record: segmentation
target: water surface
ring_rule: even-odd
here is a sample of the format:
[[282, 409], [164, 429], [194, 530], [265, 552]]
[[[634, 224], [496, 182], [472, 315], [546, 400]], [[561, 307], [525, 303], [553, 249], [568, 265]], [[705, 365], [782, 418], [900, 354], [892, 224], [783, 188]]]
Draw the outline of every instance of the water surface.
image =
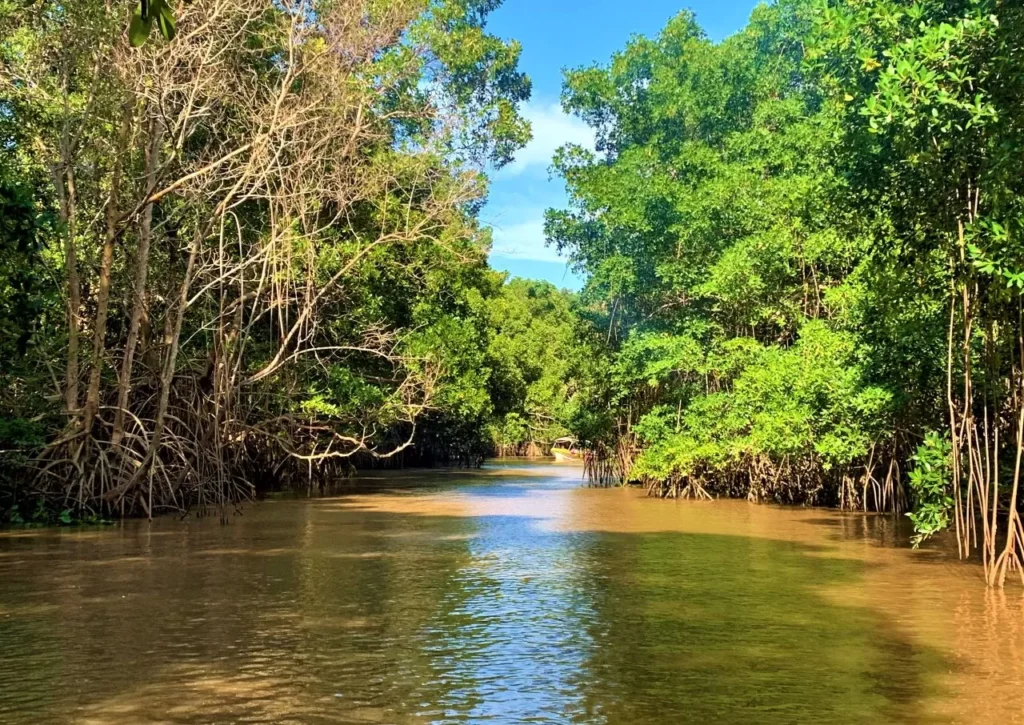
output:
[[687, 723], [900, 723], [1024, 721], [1024, 608], [1019, 590], [987, 591], [976, 568], [959, 562], [941, 546], [917, 553], [906, 548], [903, 524], [888, 517], [753, 505], [745, 502], [669, 502], [646, 499], [636, 491], [581, 489], [577, 467], [496, 462], [481, 472], [403, 472], [363, 480], [366, 492], [326, 499], [272, 501], [249, 507], [225, 527], [212, 520], [136, 522], [104, 529], [0, 532], [0, 722], [9, 723]]

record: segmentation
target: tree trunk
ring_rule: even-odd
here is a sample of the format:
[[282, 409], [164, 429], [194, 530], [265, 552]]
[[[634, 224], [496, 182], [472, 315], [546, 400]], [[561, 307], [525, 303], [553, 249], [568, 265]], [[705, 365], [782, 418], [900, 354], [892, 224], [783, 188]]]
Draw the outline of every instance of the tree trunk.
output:
[[[115, 446], [120, 443], [124, 432], [124, 416], [128, 403], [134, 358], [146, 305], [146, 293], [152, 226], [153, 204], [149, 203], [143, 208], [139, 231], [139, 238], [132, 292], [132, 304], [129, 328], [119, 379], [117, 406], [115, 413], [112, 441]], [[157, 169], [159, 164], [159, 154], [163, 131], [159, 119], [150, 119], [148, 141], [145, 153], [145, 189], [147, 196], [155, 185]]]
[[119, 198], [124, 156], [127, 152], [132, 120], [131, 105], [126, 103], [123, 112], [122, 120], [115, 148], [109, 195], [106, 206], [106, 229], [98, 280], [97, 309], [93, 340], [92, 363], [83, 419], [83, 429], [87, 434], [91, 432], [93, 423], [99, 407], [100, 385], [105, 347], [105, 337], [109, 308], [111, 273], [114, 246], [117, 235], [119, 220]]
[[122, 486], [107, 492], [104, 496], [111, 501], [122, 497], [145, 478], [148, 478], [147, 504], [146, 511], [148, 516], [152, 518], [153, 483], [152, 468], [162, 443], [171, 389], [175, 372], [183, 320], [187, 310], [190, 287], [201, 242], [201, 233], [197, 230], [194, 235], [184, 276], [179, 291], [176, 309], [168, 311], [165, 327], [164, 342], [167, 352], [161, 375], [159, 400], [153, 430], [148, 443], [145, 458], [133, 477]]
[[79, 389], [79, 341], [81, 298], [81, 287], [77, 263], [77, 254], [75, 234], [76, 210], [76, 189], [74, 172], [66, 152], [66, 145], [62, 144], [60, 164], [53, 169], [53, 179], [59, 201], [59, 215], [65, 238], [65, 272], [67, 280], [67, 317], [68, 339], [64, 398], [66, 411], [71, 415], [78, 409]]

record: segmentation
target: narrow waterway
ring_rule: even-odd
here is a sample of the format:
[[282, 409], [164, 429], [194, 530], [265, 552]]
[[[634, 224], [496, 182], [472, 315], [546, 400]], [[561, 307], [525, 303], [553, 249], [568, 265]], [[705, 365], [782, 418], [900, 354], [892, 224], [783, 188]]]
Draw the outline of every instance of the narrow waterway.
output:
[[137, 522], [101, 529], [0, 532], [0, 723], [618, 723], [895, 723], [1024, 721], [1024, 608], [1020, 591], [990, 592], [980, 582], [980, 573], [940, 548], [909, 551], [901, 523], [888, 517], [753, 505], [745, 502], [668, 502], [647, 499], [634, 490], [581, 488], [577, 467], [496, 462], [479, 472], [404, 472], [367, 479], [360, 494], [325, 499], [272, 501], [249, 507], [225, 527], [212, 520]]

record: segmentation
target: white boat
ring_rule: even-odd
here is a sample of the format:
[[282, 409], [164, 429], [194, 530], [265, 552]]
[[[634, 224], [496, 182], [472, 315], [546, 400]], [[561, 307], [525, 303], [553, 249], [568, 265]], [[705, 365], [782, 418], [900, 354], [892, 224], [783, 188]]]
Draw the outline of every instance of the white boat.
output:
[[577, 440], [571, 436], [565, 436], [555, 440], [552, 445], [551, 452], [557, 461], [562, 462], [569, 462], [582, 460], [583, 453], [578, 444]]

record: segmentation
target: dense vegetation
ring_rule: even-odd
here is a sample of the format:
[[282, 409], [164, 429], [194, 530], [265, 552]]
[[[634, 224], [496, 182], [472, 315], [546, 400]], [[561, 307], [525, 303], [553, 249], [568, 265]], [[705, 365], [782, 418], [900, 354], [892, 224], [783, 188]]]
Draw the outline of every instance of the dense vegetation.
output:
[[756, 8], [746, 29], [716, 45], [684, 11], [655, 38], [635, 38], [608, 63], [567, 72], [562, 105], [594, 128], [596, 148], [564, 147], [552, 162], [569, 189], [569, 207], [547, 212], [547, 237], [589, 281], [578, 298], [541, 283], [505, 279], [487, 267], [488, 231], [476, 221], [486, 190], [486, 170], [509, 162], [531, 133], [519, 110], [531, 87], [517, 67], [519, 46], [487, 34], [484, 21], [498, 0], [204, 1], [127, 5], [0, 1], [0, 509], [14, 519], [50, 510], [76, 516], [130, 515], [239, 501], [278, 481], [328, 482], [355, 465], [475, 463], [488, 453], [536, 454], [566, 432], [588, 442], [592, 477], [642, 483], [662, 496], [727, 496], [910, 513], [921, 539], [952, 525], [963, 554], [980, 549], [991, 584], [1023, 568], [1024, 536], [1018, 488], [1024, 440], [1024, 211], [1021, 194], [1024, 153], [1024, 9], [1009, 0], [782, 0]]
[[606, 66], [577, 69], [566, 74], [563, 105], [596, 130], [596, 150], [565, 146], [554, 161], [570, 190], [570, 208], [547, 212], [548, 238], [590, 277], [582, 298], [598, 312], [595, 324], [605, 333], [607, 369], [588, 393], [615, 412], [588, 435], [611, 463], [606, 472], [665, 495], [722, 495], [900, 511], [915, 505], [913, 518], [922, 537], [954, 521], [963, 552], [980, 546], [991, 582], [1022, 566], [1018, 486], [1024, 425], [1021, 302], [1024, 274], [1021, 192], [1024, 12], [1017, 3], [994, 0], [832, 0], [825, 2], [782, 1], [756, 9], [746, 29], [718, 45], [709, 41], [689, 13], [681, 13], [654, 39], [636, 38]]
[[353, 462], [474, 462], [492, 446], [486, 435], [493, 427], [519, 447], [561, 430], [555, 418], [566, 404], [565, 366], [547, 366], [549, 333], [567, 342], [568, 298], [545, 285], [510, 284], [486, 266], [488, 234], [475, 219], [486, 189], [485, 168], [504, 165], [530, 136], [518, 105], [529, 97], [530, 81], [516, 69], [519, 49], [484, 32], [494, 0], [389, 0], [368, 2], [213, 0], [175, 6], [173, 38], [133, 47], [129, 3], [66, 2], [0, 2], [0, 356], [0, 511], [14, 520], [51, 511], [69, 517], [143, 514], [243, 500], [260, 487], [298, 479], [318, 484], [348, 470]]

